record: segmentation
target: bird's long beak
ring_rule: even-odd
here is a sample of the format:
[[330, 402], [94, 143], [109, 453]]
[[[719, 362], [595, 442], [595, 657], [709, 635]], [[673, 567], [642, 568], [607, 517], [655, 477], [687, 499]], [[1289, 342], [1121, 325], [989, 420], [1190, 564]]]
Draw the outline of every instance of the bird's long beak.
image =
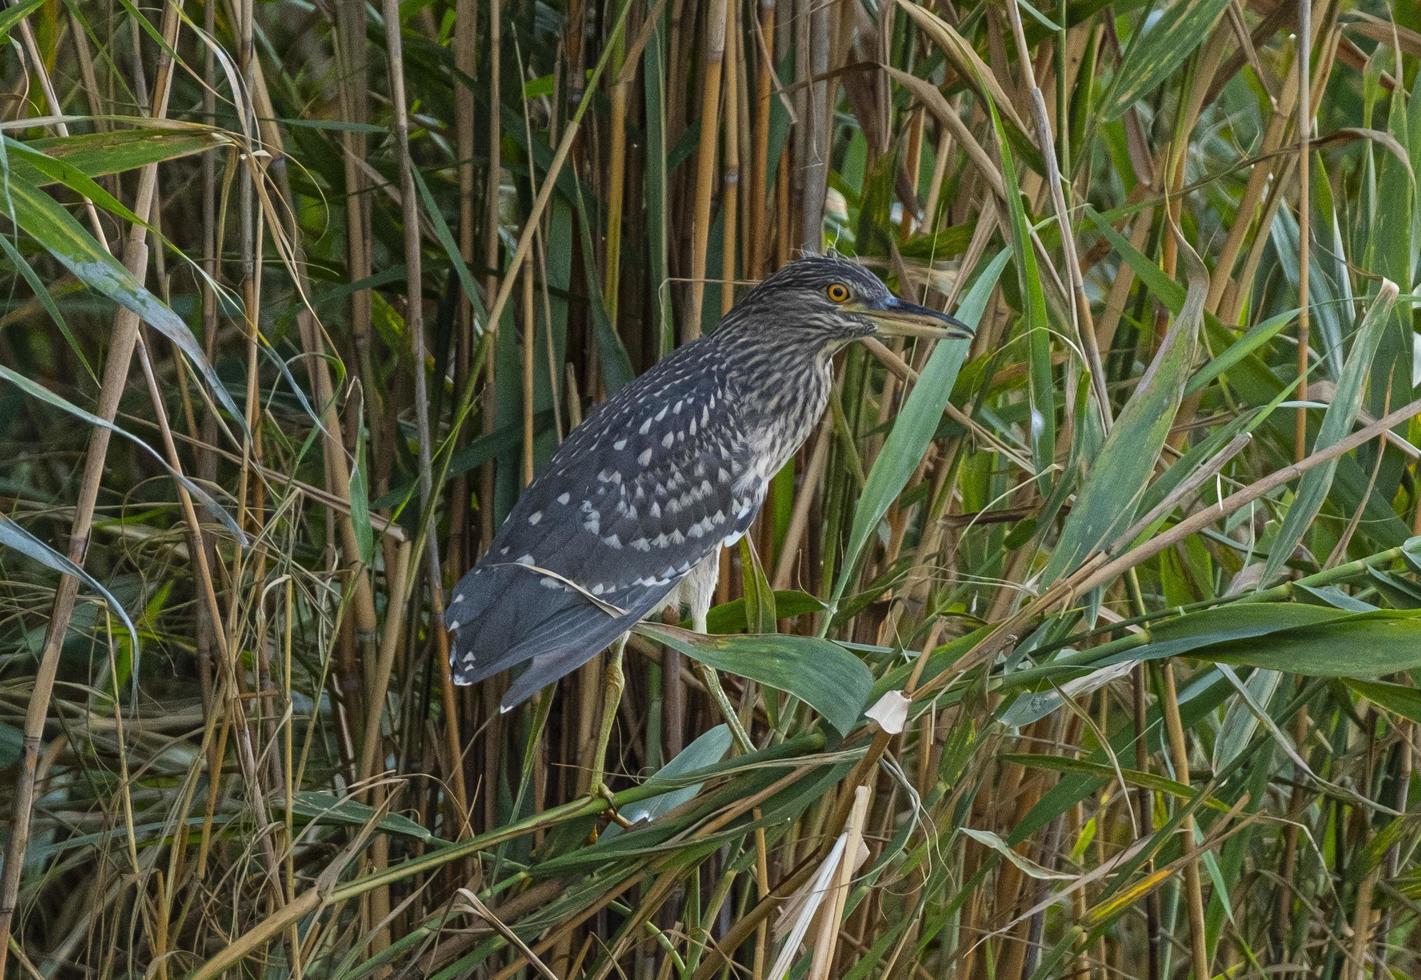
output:
[[894, 297], [889, 298], [881, 304], [864, 304], [855, 311], [874, 320], [879, 332], [884, 335], [941, 339], [971, 339], [974, 334], [974, 329], [951, 315]]

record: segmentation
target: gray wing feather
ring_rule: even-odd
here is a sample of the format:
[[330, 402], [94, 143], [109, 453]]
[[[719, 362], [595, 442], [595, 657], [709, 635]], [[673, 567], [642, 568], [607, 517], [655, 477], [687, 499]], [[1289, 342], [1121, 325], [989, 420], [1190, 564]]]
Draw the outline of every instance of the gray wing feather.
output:
[[764, 482], [756, 477], [747, 436], [738, 426], [723, 375], [703, 360], [684, 355], [695, 344], [681, 349], [589, 416], [554, 455], [545, 471], [527, 488], [496, 535], [486, 556], [459, 582], [445, 618], [452, 635], [451, 662], [456, 683], [470, 684], [522, 663], [528, 664], [502, 700], [505, 710], [580, 666], [664, 602], [681, 578], [722, 544], [746, 531], [763, 499]]

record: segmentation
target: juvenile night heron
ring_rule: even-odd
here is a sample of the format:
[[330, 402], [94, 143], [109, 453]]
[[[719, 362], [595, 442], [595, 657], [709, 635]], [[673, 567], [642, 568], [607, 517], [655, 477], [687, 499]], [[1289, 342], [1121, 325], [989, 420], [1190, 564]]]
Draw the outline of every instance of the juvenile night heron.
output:
[[[468, 685], [510, 668], [523, 667], [501, 701], [505, 712], [613, 644], [592, 790], [602, 793], [602, 761], [622, 683], [620, 660], [625, 636], [639, 620], [664, 608], [688, 606], [695, 629], [703, 632], [718, 575], [718, 553], [745, 534], [765, 498], [768, 483], [815, 428], [830, 396], [832, 355], [852, 341], [877, 334], [969, 338], [972, 330], [953, 317], [896, 298], [872, 272], [839, 257], [815, 256], [794, 260], [753, 288], [726, 315], [717, 331], [680, 348], [612, 397], [570, 433], [539, 476], [524, 490], [479, 563], [459, 581], [446, 614], [454, 682]], [[723, 712], [729, 708], [712, 671], [701, 674]]]

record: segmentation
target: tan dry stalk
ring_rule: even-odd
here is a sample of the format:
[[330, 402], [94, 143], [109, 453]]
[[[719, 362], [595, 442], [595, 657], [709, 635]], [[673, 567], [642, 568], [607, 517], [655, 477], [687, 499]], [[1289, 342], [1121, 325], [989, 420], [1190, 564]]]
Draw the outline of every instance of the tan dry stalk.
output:
[[[368, 279], [372, 270], [372, 240], [370, 229], [369, 179], [363, 166], [367, 153], [367, 135], [353, 127], [341, 134], [345, 183], [346, 242], [349, 280], [356, 282]], [[335, 51], [340, 69], [340, 92], [345, 118], [357, 124], [364, 123], [369, 119], [369, 74], [366, 53], [364, 3], [353, 0], [341, 0], [336, 5]], [[371, 314], [372, 298], [370, 289], [361, 288], [351, 291], [349, 305], [350, 327], [357, 368], [362, 386], [362, 397], [370, 402], [370, 460], [385, 458], [386, 434], [379, 423], [383, 417], [384, 389], [377, 381], [372, 356]], [[373, 482], [372, 487], [377, 493], [385, 488]]]
[[720, 287], [720, 310], [722, 317], [733, 306], [739, 241], [738, 223], [740, 187], [740, 138], [741, 104], [739, 84], [741, 76], [740, 65], [741, 54], [740, 43], [739, 3], [727, 3], [726, 53], [723, 62], [724, 94], [725, 142], [721, 178], [722, 244]]
[[840, 928], [855, 868], [855, 857], [863, 844], [863, 835], [871, 793], [869, 786], [860, 785], [854, 788], [852, 807], [845, 827], [846, 845], [835, 877], [831, 899], [821, 908], [819, 929], [814, 945], [808, 976], [811, 980], [831, 980], [831, 970], [840, 934]]
[[722, 77], [729, 6], [728, 0], [711, 0], [706, 9], [705, 36], [701, 46], [701, 105], [698, 119], [699, 133], [694, 198], [689, 218], [691, 227], [690, 294], [680, 333], [681, 341], [685, 343], [699, 336], [705, 281], [710, 227], [713, 221], [712, 198], [715, 180], [720, 105], [722, 97]]
[[[1210, 980], [1211, 974], [1207, 945], [1207, 930], [1201, 878], [1197, 852], [1195, 848], [1195, 819], [1190, 811], [1181, 818], [1179, 832], [1185, 839], [1183, 850], [1192, 854], [1185, 864], [1185, 897], [1188, 914], [1191, 949], [1191, 969], [1196, 980]], [[1177, 780], [1187, 786], [1191, 784], [1188, 747], [1180, 714], [1173, 662], [1167, 660], [1162, 666], [1160, 672], [1163, 687], [1161, 705], [1166, 725], [1169, 746]]]

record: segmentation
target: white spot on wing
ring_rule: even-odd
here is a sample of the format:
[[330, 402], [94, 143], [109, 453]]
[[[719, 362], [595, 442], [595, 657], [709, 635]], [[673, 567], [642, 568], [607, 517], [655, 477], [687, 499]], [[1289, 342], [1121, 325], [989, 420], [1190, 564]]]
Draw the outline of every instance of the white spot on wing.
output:
[[534, 526], [540, 522], [542, 515], [542, 511], [536, 511], [529, 515], [528, 520], [529, 525]]
[[564, 492], [556, 498], [559, 504], [566, 505], [570, 499], [570, 493]]
[[649, 464], [652, 454], [652, 449], [649, 447], [638, 456], [638, 461], [640, 465], [645, 466]]

